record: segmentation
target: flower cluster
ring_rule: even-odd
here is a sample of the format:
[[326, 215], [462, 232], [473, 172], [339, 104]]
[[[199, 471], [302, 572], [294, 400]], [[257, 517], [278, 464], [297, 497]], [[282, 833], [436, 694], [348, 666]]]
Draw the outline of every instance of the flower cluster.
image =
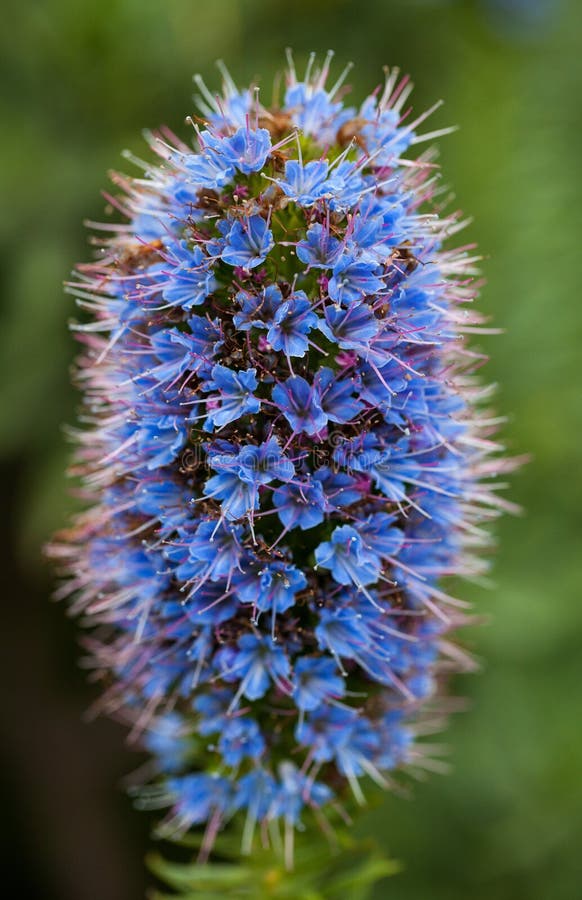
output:
[[126, 719], [154, 756], [159, 779], [141, 792], [141, 804], [171, 808], [161, 828], [169, 836], [205, 824], [207, 850], [220, 827], [239, 813], [246, 817], [245, 844], [250, 847], [255, 823], [283, 822], [290, 836], [308, 807], [320, 817], [349, 790], [362, 802], [364, 777], [383, 785], [400, 767], [434, 766], [416, 737], [439, 712], [447, 672], [471, 665], [449, 634], [464, 621], [463, 604], [447, 594], [441, 580], [450, 575], [478, 576], [485, 568], [477, 552], [488, 540], [481, 526], [505, 507], [492, 480], [506, 467], [491, 436], [497, 423], [479, 404], [487, 395], [474, 376], [483, 356], [467, 348], [464, 336], [479, 329], [480, 317], [466, 307], [477, 291], [472, 248], [443, 249], [443, 241], [463, 226], [457, 215], [436, 214], [441, 204], [433, 150], [405, 158], [413, 146], [439, 135], [417, 133], [427, 113], [414, 120], [404, 111], [411, 85], [396, 72], [358, 108], [343, 104], [343, 77], [327, 87], [329, 60], [317, 71], [312, 60], [302, 81], [290, 64], [283, 106], [267, 110], [253, 89], [239, 91], [226, 74], [223, 95], [214, 97], [200, 80], [204, 127], [195, 125], [195, 150], [164, 129], [150, 138], [161, 164], [142, 163], [142, 177], [114, 176], [121, 194], [111, 198], [124, 221], [104, 225], [99, 261], [80, 266], [71, 287], [87, 317], [75, 326], [84, 348], [77, 373], [86, 399], [76, 472], [83, 476], [89, 507], [52, 549], [69, 573], [73, 607], [94, 629], [88, 642], [93, 665], [105, 681], [103, 708]]

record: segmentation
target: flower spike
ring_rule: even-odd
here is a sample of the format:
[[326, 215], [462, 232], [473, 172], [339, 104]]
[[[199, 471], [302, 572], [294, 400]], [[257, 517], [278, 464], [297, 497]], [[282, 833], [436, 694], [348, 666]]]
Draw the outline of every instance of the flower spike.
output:
[[476, 374], [484, 358], [467, 346], [467, 336], [483, 330], [484, 320], [471, 306], [478, 287], [473, 247], [450, 250], [442, 242], [466, 225], [457, 212], [446, 215], [434, 175], [434, 154], [406, 157], [414, 145], [449, 133], [448, 128], [417, 135], [417, 129], [438, 105], [409, 123], [402, 109], [413, 86], [394, 69], [358, 108], [343, 104], [348, 65], [327, 89], [331, 52], [320, 66], [313, 54], [301, 81], [290, 55], [283, 106], [265, 110], [254, 87], [239, 89], [222, 62], [223, 93], [215, 94], [196, 76], [202, 119], [195, 120], [192, 150], [166, 128], [148, 139], [162, 160], [159, 166], [125, 154], [140, 170], [137, 178], [113, 177], [120, 196], [108, 197], [122, 221], [101, 227], [102, 256], [82, 267], [69, 287], [89, 321], [74, 326], [82, 348], [77, 370], [85, 401], [75, 472], [83, 478], [89, 506], [49, 549], [69, 579], [74, 611], [95, 629], [88, 644], [92, 665], [109, 685], [101, 705], [128, 723], [152, 756], [157, 777], [137, 791], [141, 807], [169, 809], [159, 831], [172, 838], [202, 827], [201, 858], [206, 858], [222, 828], [240, 819], [243, 851], [251, 852], [255, 828], [282, 841], [290, 865], [295, 832], [308, 816], [324, 823], [331, 809], [365, 798], [365, 780], [390, 788], [400, 769], [439, 766], [421, 739], [446, 713], [446, 674], [472, 665], [454, 642], [454, 631], [469, 620], [464, 604], [444, 591], [441, 580], [452, 575], [483, 578], [484, 525], [511, 506], [499, 498], [497, 479], [512, 468], [493, 437], [497, 424]]

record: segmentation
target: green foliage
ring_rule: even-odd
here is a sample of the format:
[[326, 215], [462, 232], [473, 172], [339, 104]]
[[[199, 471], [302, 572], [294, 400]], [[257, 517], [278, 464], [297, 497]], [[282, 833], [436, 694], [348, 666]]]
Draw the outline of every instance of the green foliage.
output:
[[160, 881], [172, 889], [172, 894], [153, 892], [150, 900], [169, 900], [173, 897], [180, 897], [184, 900], [214, 900], [227, 896], [269, 900], [276, 898], [298, 900], [366, 900], [373, 885], [399, 871], [399, 865], [385, 856], [376, 843], [370, 839], [357, 839], [346, 830], [334, 834], [334, 846], [332, 850], [324, 837], [312, 828], [296, 838], [293, 869], [287, 869], [280, 854], [271, 849], [254, 848], [249, 856], [241, 858], [239, 853], [240, 837], [232, 834], [220, 836], [215, 846], [212, 861], [206, 864], [194, 862], [187, 864], [169, 862], [158, 854], [149, 859], [150, 868]]

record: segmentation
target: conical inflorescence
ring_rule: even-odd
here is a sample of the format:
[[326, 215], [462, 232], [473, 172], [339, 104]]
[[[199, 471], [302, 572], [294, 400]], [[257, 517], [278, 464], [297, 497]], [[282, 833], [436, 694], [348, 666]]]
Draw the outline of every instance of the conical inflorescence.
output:
[[363, 777], [387, 787], [395, 770], [435, 765], [418, 735], [433, 730], [446, 705], [442, 698], [448, 673], [471, 665], [450, 634], [467, 619], [461, 602], [447, 593], [442, 578], [482, 574], [483, 525], [504, 508], [495, 479], [506, 467], [492, 438], [497, 422], [483, 404], [489, 393], [475, 377], [484, 357], [465, 343], [482, 321], [470, 308], [478, 288], [473, 248], [443, 249], [443, 242], [464, 226], [458, 215], [442, 212], [446, 201], [431, 148], [416, 157], [412, 148], [439, 135], [418, 133], [428, 113], [413, 120], [406, 103], [412, 86], [395, 71], [358, 108], [344, 104], [343, 77], [327, 87], [329, 58], [319, 70], [312, 60], [302, 81], [290, 64], [283, 105], [265, 108], [256, 89], [239, 90], [225, 71], [223, 93], [214, 97], [199, 79], [201, 118], [194, 121], [194, 150], [165, 129], [148, 137], [160, 160], [156, 165], [129, 157], [142, 169], [138, 177], [114, 176], [118, 222], [102, 225], [98, 260], [81, 266], [71, 287], [85, 316], [75, 327], [83, 347], [77, 375], [84, 397], [76, 471], [83, 479], [88, 508], [50, 548], [70, 577], [63, 591], [73, 596], [73, 609], [93, 628], [87, 641], [92, 665], [103, 680], [102, 709], [126, 720], [154, 757], [157, 777], [141, 794], [142, 805], [168, 807], [160, 829], [170, 836], [203, 825], [206, 852], [220, 828], [236, 817], [243, 821], [243, 850], [251, 848], [255, 827], [284, 822], [288, 838], [310, 808], [323, 823], [327, 808], [349, 795], [363, 800]]

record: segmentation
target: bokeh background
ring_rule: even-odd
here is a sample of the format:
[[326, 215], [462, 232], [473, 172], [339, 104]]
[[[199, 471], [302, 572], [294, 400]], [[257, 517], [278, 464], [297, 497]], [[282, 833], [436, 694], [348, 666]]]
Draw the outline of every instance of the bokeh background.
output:
[[465, 677], [458, 687], [470, 697], [471, 711], [457, 718], [447, 735], [453, 772], [418, 785], [411, 800], [389, 797], [362, 818], [361, 830], [373, 833], [403, 866], [402, 873], [379, 887], [376, 896], [404, 900], [570, 900], [580, 896], [582, 865], [581, 563], [582, 304], [580, 298], [582, 6], [579, 0], [274, 0], [16, 0], [4, 8], [0, 33], [1, 213], [0, 423], [3, 632], [0, 678], [3, 882], [18, 885], [17, 894], [51, 900], [139, 900], [148, 880], [141, 861], [148, 844], [148, 817], [133, 811], [118, 783], [141, 759], [125, 745], [122, 729], [102, 720], [89, 725], [81, 718], [94, 693], [77, 667], [76, 627], [49, 598], [52, 580], [39, 548], [72, 508], [63, 475], [68, 449], [60, 425], [73, 420], [77, 399], [67, 383], [74, 347], [65, 325], [74, 308], [60, 287], [75, 261], [89, 255], [81, 220], [101, 215], [108, 168], [125, 166], [118, 153], [124, 146], [141, 153], [140, 129], [165, 122], [185, 135], [184, 115], [193, 111], [191, 77], [196, 70], [218, 86], [213, 60], [223, 57], [240, 83], [259, 75], [267, 95], [288, 44], [302, 65], [309, 50], [336, 49], [338, 70], [353, 59], [354, 97], [361, 97], [381, 80], [385, 62], [413, 74], [417, 109], [444, 98], [433, 127], [459, 122], [461, 132], [442, 140], [441, 157], [446, 178], [455, 187], [458, 205], [475, 216], [469, 235], [480, 243], [488, 283], [481, 305], [506, 333], [482, 342], [492, 357], [488, 376], [499, 383], [498, 408], [510, 418], [505, 435], [512, 453], [531, 452], [533, 460], [513, 482], [510, 497], [525, 507], [525, 517], [501, 522], [493, 590], [467, 590], [490, 624], [470, 635], [474, 650], [484, 662], [484, 674]]

